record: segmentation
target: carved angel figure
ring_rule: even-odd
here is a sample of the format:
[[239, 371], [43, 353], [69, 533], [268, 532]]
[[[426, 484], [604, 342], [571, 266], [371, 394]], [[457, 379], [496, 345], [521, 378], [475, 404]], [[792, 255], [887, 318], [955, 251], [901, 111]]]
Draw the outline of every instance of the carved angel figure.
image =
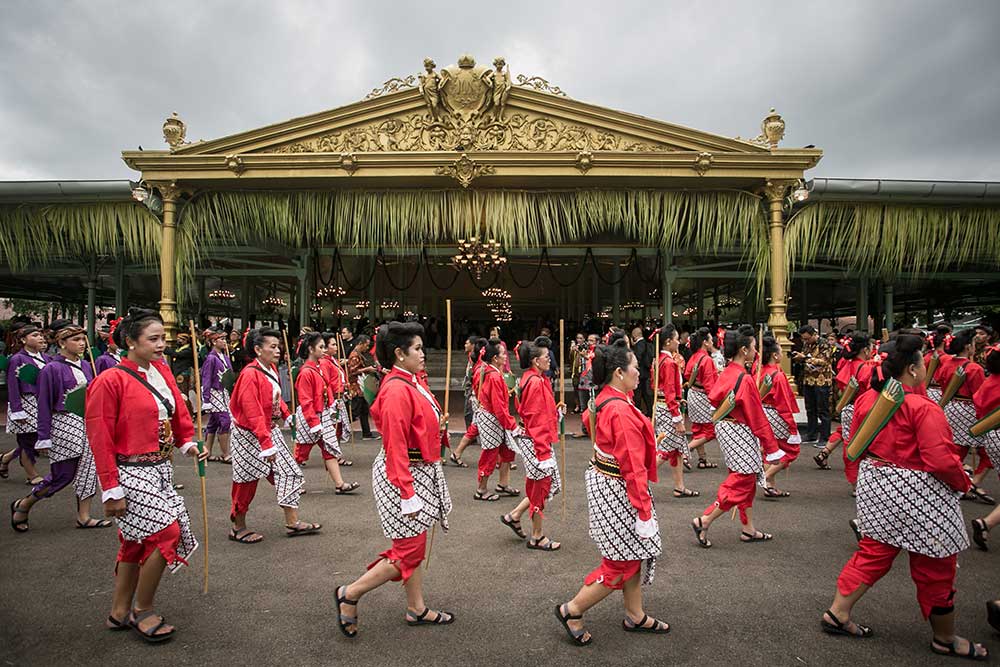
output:
[[511, 91], [512, 85], [509, 69], [506, 65], [504, 57], [496, 57], [493, 62], [495, 69], [493, 77], [493, 88], [492, 92], [495, 117], [498, 121], [503, 119], [506, 103]]
[[419, 76], [420, 85], [419, 87], [426, 103], [430, 114], [433, 119], [437, 119], [440, 99], [439, 92], [440, 77], [435, 71], [436, 63], [430, 58], [425, 58], [424, 63], [425, 73]]

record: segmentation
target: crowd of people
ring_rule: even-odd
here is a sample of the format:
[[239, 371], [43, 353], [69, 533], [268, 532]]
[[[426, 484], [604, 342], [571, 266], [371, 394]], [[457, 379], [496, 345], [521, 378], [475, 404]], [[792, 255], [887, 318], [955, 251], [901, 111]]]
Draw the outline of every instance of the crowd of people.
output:
[[[531, 549], [555, 555], [563, 545], [545, 534], [544, 510], [563, 485], [554, 451], [567, 411], [577, 412], [594, 449], [585, 476], [590, 535], [602, 556], [574, 596], [553, 610], [571, 643], [587, 646], [594, 639], [583, 623], [586, 612], [618, 589], [623, 593], [625, 631], [665, 634], [671, 625], [645, 612], [641, 586], [652, 583], [663, 546], [651, 489], [664, 463], [670, 468], [674, 499], [699, 497], [685, 482], [685, 471], [719, 467], [706, 455], [705, 444], [717, 440], [727, 474], [709, 505], [689, 522], [698, 546], [713, 548], [709, 533], [717, 518], [738, 513], [741, 542], [770, 542], [774, 536], [756, 525], [753, 505], [759, 489], [770, 498], [789, 498], [792, 493], [775, 485], [776, 474], [797, 459], [804, 441], [823, 445], [814, 462], [823, 469], [837, 446], [843, 446], [845, 473], [857, 499], [857, 517], [851, 522], [859, 547], [840, 573], [832, 603], [818, 621], [825, 632], [859, 638], [872, 637], [872, 629], [854, 620], [854, 605], [889, 569], [899, 550], [908, 552], [920, 610], [931, 626], [934, 653], [984, 659], [986, 647], [956, 635], [954, 607], [957, 554], [971, 545], [959, 498], [996, 505], [981, 485], [1000, 458], [1000, 349], [989, 328], [897, 330], [877, 339], [855, 330], [831, 342], [807, 325], [800, 330], [802, 345], [785, 361], [779, 341], [748, 325], [680, 331], [673, 324], [553, 339], [549, 327], [509, 348], [497, 328], [486, 337], [466, 335], [464, 388], [466, 431], [453, 449], [447, 428], [449, 413], [429, 388], [424, 327], [417, 323], [385, 322], [372, 334], [304, 330], [286, 347], [286, 333], [265, 327], [239, 333], [215, 326], [168, 344], [163, 323], [153, 311], [134, 309], [102, 331], [102, 349], [92, 350], [83, 327], [64, 319], [43, 327], [30, 321], [18, 322], [10, 336], [14, 354], [7, 357], [8, 427], [18, 446], [0, 457], [0, 477], [19, 461], [34, 488], [10, 505], [12, 531], [24, 535], [38, 503], [74, 483], [79, 529], [118, 528], [121, 540], [107, 628], [136, 630], [147, 642], [164, 642], [177, 632], [155, 611], [154, 596], [164, 569], [184, 566], [197, 544], [184, 502], [173, 479], [172, 452], [232, 467], [229, 541], [248, 546], [266, 538], [247, 523], [260, 479], [272, 484], [288, 537], [317, 533], [323, 527], [298, 516], [304, 485], [302, 467], [317, 446], [336, 494], [350, 494], [361, 485], [345, 479], [344, 444], [353, 437], [352, 421], [359, 418], [363, 437], [382, 440], [370, 475], [378, 520], [390, 544], [357, 579], [336, 588], [337, 625], [347, 638], [357, 637], [360, 600], [387, 581], [403, 581], [409, 625], [450, 625], [457, 615], [425, 604], [421, 567], [434, 526], [447, 530], [453, 501], [444, 466], [470, 467], [461, 456], [473, 442], [481, 447], [472, 499], [486, 503], [517, 499], [497, 520]], [[972, 521], [972, 544], [988, 551], [990, 531], [1000, 522], [1000, 508]], [[571, 406], [557, 392], [559, 345], [567, 345]], [[805, 434], [799, 433], [794, 382], [804, 395], [808, 417]], [[192, 416], [200, 411], [208, 416], [205, 448], [196, 439]], [[91, 499], [100, 490], [105, 519], [90, 516]], [[1000, 600], [989, 602], [990, 622], [1000, 629]], [[524, 497], [512, 480], [519, 459], [524, 469]], [[50, 472], [43, 478], [36, 468], [39, 452], [47, 452]], [[804, 367], [798, 379], [782, 371], [787, 360]], [[839, 425], [831, 434], [830, 413]]]

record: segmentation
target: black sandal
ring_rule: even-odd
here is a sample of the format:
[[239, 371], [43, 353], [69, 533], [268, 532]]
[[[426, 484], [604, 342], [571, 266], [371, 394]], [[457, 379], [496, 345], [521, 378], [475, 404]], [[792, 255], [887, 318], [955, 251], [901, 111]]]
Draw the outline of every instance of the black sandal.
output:
[[112, 521], [109, 519], [95, 519], [92, 517], [85, 523], [76, 520], [76, 527], [79, 529], [88, 529], [107, 528], [113, 525]]
[[[172, 638], [175, 633], [176, 629], [170, 631], [165, 633], [157, 634], [158, 630], [163, 627], [166, 623], [163, 617], [158, 615], [152, 610], [148, 610], [141, 612], [137, 615], [133, 609], [128, 620], [129, 625], [137, 631], [144, 640], [150, 643], [159, 643]], [[160, 622], [148, 630], [142, 630], [138, 625], [144, 620], [152, 616], [158, 616]]]
[[769, 499], [790, 497], [791, 493], [775, 488], [777, 487], [766, 487], [764, 490], [765, 497]]
[[849, 521], [849, 525], [854, 533], [856, 538], [856, 542], [860, 542], [863, 536], [860, 530], [860, 527], [857, 519], [852, 519]]
[[740, 540], [745, 543], [762, 542], [773, 540], [773, 535], [759, 530], [753, 534], [742, 531]]
[[300, 521], [290, 526], [285, 524], [287, 538], [317, 533], [322, 527], [322, 525], [317, 523], [315, 524]]
[[823, 631], [829, 634], [850, 636], [856, 638], [868, 638], [874, 635], [873, 630], [869, 627], [856, 623], [854, 632], [848, 629], [846, 623], [841, 621], [835, 616], [831, 610], [828, 610], [824, 613], [833, 620], [833, 624], [829, 622], [824, 618], [821, 619], [821, 627]]
[[[340, 586], [335, 591], [335, 597], [338, 608], [337, 611], [337, 617], [338, 625], [342, 633], [347, 637], [354, 639], [357, 635], [357, 617], [347, 616], [341, 613], [340, 608], [341, 604], [347, 604], [356, 607], [359, 601], [347, 599], [346, 596], [341, 596], [341, 591], [345, 591], [346, 586]], [[348, 629], [351, 625], [356, 627], [353, 631]]]
[[692, 468], [690, 461], [688, 457], [684, 457], [682, 460], [683, 466], [685, 470], [685, 471], [689, 472], [693, 469]]
[[708, 459], [703, 458], [699, 458], [697, 466], [698, 469], [714, 469], [718, 468], [718, 464], [712, 463], [707, 460]]
[[[956, 657], [982, 661], [988, 659], [989, 653], [984, 645], [968, 640], [969, 646], [967, 653], [958, 653], [956, 642], [947, 644], [932, 637], [931, 649], [934, 653], [951, 657]], [[985, 653], [978, 653], [976, 649], [982, 649]]]
[[501, 522], [508, 527], [521, 539], [525, 539], [527, 536], [523, 531], [520, 520], [516, 521], [508, 514], [506, 514], [501, 517]]
[[989, 528], [981, 517], [972, 520], [973, 536], [973, 541], [978, 547], [984, 551], [989, 551], [989, 547], [987, 539]]
[[697, 517], [691, 524], [697, 539], [701, 547], [705, 548], [709, 548], [713, 545], [705, 536], [707, 529], [703, 527], [702, 517]]
[[[660, 634], [666, 634], [670, 632], [670, 625], [657, 619], [651, 618], [644, 614], [643, 618], [637, 623], [627, 616], [622, 620], [623, 628], [626, 632]], [[653, 625], [646, 627], [647, 621], [653, 621]]]
[[[21, 499], [17, 499], [11, 502], [11, 525], [14, 531], [18, 533], [26, 533], [29, 529], [28, 525], [29, 521], [27, 517], [28, 512], [17, 509]], [[26, 518], [21, 520], [15, 520], [14, 516], [18, 513], [24, 514]]]
[[346, 481], [343, 486], [337, 487], [335, 489], [335, 494], [340, 495], [351, 494], [355, 490], [359, 488], [359, 483], [355, 482], [347, 483]]
[[505, 496], [512, 497], [516, 497], [520, 495], [520, 490], [514, 488], [509, 486], [505, 486], [500, 484], [497, 484], [494, 490], [499, 493]]
[[459, 458], [452, 452], [449, 457], [450, 462], [454, 465], [458, 467], [464, 468], [468, 468], [469, 464], [466, 463]]
[[817, 466], [822, 470], [832, 470], [832, 467], [826, 462], [829, 456], [829, 452], [824, 451], [819, 452], [820, 453], [813, 457], [813, 459]]
[[354, 462], [345, 458], [339, 458], [338, 462], [340, 466], [349, 467], [353, 466]]
[[527, 548], [532, 550], [553, 551], [557, 551], [562, 547], [561, 543], [555, 542], [543, 535], [536, 540], [533, 538], [527, 542]]
[[[426, 616], [432, 610], [426, 607], [419, 615], [415, 615], [414, 613], [407, 609], [406, 618], [408, 626], [433, 625], [446, 625], [454, 622], [454, 615], [446, 611], [435, 611], [436, 616], [434, 620], [426, 620]], [[411, 620], [411, 615], [414, 616], [414, 620]]]
[[593, 639], [592, 635], [583, 640], [584, 634], [588, 634], [585, 629], [575, 630], [569, 627], [568, 621], [573, 620], [582, 620], [582, 615], [575, 615], [569, 614], [567, 608], [567, 614], [563, 616], [562, 609], [563, 605], [557, 605], [555, 608], [555, 615], [566, 631], [571, 640], [577, 645], [582, 646], [589, 645]]
[[967, 498], [973, 500], [992, 506], [996, 506], [996, 500], [984, 492], [980, 487], [973, 485], [967, 494], [962, 498]]
[[696, 497], [700, 496], [700, 492], [692, 490], [686, 488], [682, 489], [683, 490], [674, 488], [673, 491], [673, 496], [676, 498], [687, 498]]
[[131, 628], [128, 622], [128, 613], [125, 618], [121, 620], [115, 618], [111, 615], [108, 616], [106, 624], [106, 629], [113, 631], [118, 631], [127, 630]]
[[496, 494], [490, 494], [487, 492], [477, 490], [474, 495], [474, 499], [480, 501], [491, 502], [495, 502], [500, 500], [500, 496]]
[[12, 460], [5, 463], [0, 460], [0, 479], [7, 479], [9, 475], [9, 468], [12, 462]]
[[[228, 539], [243, 544], [255, 544], [263, 541], [264, 536], [247, 528], [238, 531], [234, 526], [229, 533]], [[259, 536], [259, 539], [251, 539], [255, 536]]]

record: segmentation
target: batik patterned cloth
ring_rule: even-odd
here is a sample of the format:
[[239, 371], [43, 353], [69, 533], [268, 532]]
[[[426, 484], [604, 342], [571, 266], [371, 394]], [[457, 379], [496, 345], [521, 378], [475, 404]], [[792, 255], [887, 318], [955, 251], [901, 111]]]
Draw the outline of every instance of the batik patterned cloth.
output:
[[668, 408], [661, 403], [656, 403], [655, 425], [658, 452], [678, 451], [684, 458], [689, 456], [688, 442], [686, 434], [677, 432], [671, 415]]
[[[119, 485], [123, 489], [126, 506], [125, 515], [117, 519], [118, 526], [125, 540], [139, 542], [164, 529], [177, 520], [180, 530], [180, 540], [175, 552], [180, 560], [187, 560], [199, 545], [191, 529], [191, 522], [183, 499], [173, 487], [173, 468], [169, 460], [155, 465], [119, 465]], [[185, 563], [177, 561], [169, 565], [172, 573]]]
[[714, 409], [704, 391], [699, 388], [693, 387], [688, 391], [687, 404], [688, 416], [693, 423], [711, 423]]
[[561, 479], [557, 463], [554, 456], [544, 461], [539, 461], [537, 457], [532, 439], [526, 435], [521, 435], [516, 437], [509, 437], [508, 445], [516, 454], [521, 456], [525, 469], [525, 475], [528, 479], [539, 480], [551, 477], [552, 481], [549, 493], [546, 499], [546, 503], [561, 491]]
[[954, 490], [928, 472], [898, 467], [891, 464], [864, 459], [860, 464], [856, 493], [857, 516], [860, 533], [874, 540], [935, 558], [944, 558], [964, 550], [970, 545], [960, 506], [961, 493]]
[[[635, 528], [638, 512], [629, 501], [624, 480], [601, 472], [592, 466], [585, 473], [589, 518], [589, 533], [604, 558], [618, 561], [643, 560], [641, 584], [650, 585], [654, 579], [656, 559], [662, 554], [662, 545], [659, 530], [649, 539], [640, 537]], [[652, 509], [652, 520], [657, 521], [655, 504]]]
[[790, 437], [790, 430], [788, 425], [782, 417], [777, 409], [773, 406], [764, 404], [763, 408], [764, 412], [770, 424], [776, 440], [783, 441], [787, 441]]
[[491, 413], [481, 408], [476, 411], [474, 422], [477, 426], [479, 430], [478, 438], [481, 448], [486, 450], [495, 449], [505, 444], [506, 434], [505, 430], [496, 417]]
[[276, 425], [272, 427], [271, 440], [276, 450], [273, 463], [261, 458], [260, 444], [253, 432], [233, 424], [231, 448], [233, 481], [243, 483], [254, 481], [272, 475], [278, 504], [283, 507], [297, 508], [303, 487], [304, 475], [287, 448], [283, 435]]
[[955, 443], [962, 447], [980, 447], [984, 444], [982, 439], [971, 435], [968, 429], [977, 422], [975, 408], [971, 400], [962, 400], [954, 398], [945, 405], [944, 410], [948, 422], [951, 427]]
[[11, 419], [9, 411], [6, 426], [6, 433], [15, 435], [22, 434], [37, 433], [38, 409], [37, 396], [30, 394], [21, 394], [22, 410], [27, 416], [27, 419], [19, 421]]
[[402, 515], [400, 490], [389, 481], [386, 471], [385, 452], [382, 448], [373, 463], [372, 474], [372, 481], [377, 511], [384, 535], [390, 539], [402, 539], [416, 537], [430, 528], [435, 522], [439, 522], [443, 530], [447, 531], [449, 527], [447, 518], [452, 509], [452, 502], [441, 461], [430, 464], [425, 463], [415, 464], [411, 463], [409, 470], [412, 477], [415, 495], [424, 503], [414, 519], [407, 518]]

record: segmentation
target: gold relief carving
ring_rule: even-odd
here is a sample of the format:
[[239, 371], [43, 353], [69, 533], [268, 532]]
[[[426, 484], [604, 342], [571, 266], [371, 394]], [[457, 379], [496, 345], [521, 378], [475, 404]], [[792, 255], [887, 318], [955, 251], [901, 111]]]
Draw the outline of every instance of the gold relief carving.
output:
[[246, 166], [240, 155], [229, 155], [231, 156], [226, 156], [225, 161], [226, 168], [232, 171], [238, 176], [245, 170]]
[[406, 89], [415, 87], [417, 82], [417, 78], [414, 74], [402, 78], [398, 77], [394, 77], [386, 81], [379, 87], [372, 90], [369, 94], [365, 96], [364, 100], [372, 99], [382, 95]]
[[438, 118], [440, 99], [439, 91], [440, 85], [440, 77], [434, 70], [436, 66], [435, 62], [430, 58], [425, 58], [424, 63], [425, 73], [418, 76], [420, 83], [419, 88], [432, 118]]
[[713, 160], [713, 155], [709, 152], [701, 152], [695, 157], [693, 169], [702, 177], [710, 168]]
[[506, 119], [497, 121], [493, 116], [462, 121], [446, 114], [437, 120], [424, 114], [412, 114], [404, 117], [390, 118], [371, 125], [363, 125], [277, 147], [269, 152], [282, 153], [333, 152], [345, 153], [471, 150], [482, 151], [575, 151], [667, 152], [672, 150], [667, 144], [640, 141], [605, 131], [558, 121], [546, 117], [523, 113], [513, 113]]
[[772, 181], [768, 180], [762, 190], [762, 191], [768, 201], [779, 201], [783, 200], [788, 189], [794, 182], [792, 181]]
[[[776, 112], [775, 108], [771, 108], [769, 114], [764, 119], [761, 124], [761, 134], [754, 138], [746, 140], [751, 143], [771, 149], [777, 148], [780, 141], [784, 137], [785, 129], [785, 123], [782, 117]], [[741, 139], [738, 135], [735, 139]]]
[[164, 202], [175, 202], [179, 200], [181, 196], [185, 191], [179, 186], [178, 186], [176, 181], [172, 181], [168, 182], [157, 182], [152, 184], [159, 192]]
[[173, 114], [165, 120], [162, 126], [163, 137], [170, 148], [173, 151], [185, 144], [186, 130], [186, 125], [178, 116], [177, 112], [173, 112]]
[[565, 97], [566, 93], [560, 88], [553, 85], [545, 79], [536, 76], [528, 77], [519, 74], [516, 78], [518, 86], [525, 87], [529, 87], [542, 92], [546, 92], [551, 94]]
[[480, 176], [494, 174], [496, 169], [491, 165], [481, 165], [472, 160], [465, 153], [449, 166], [440, 166], [435, 169], [435, 174], [451, 177], [458, 181], [463, 188], [468, 188], [472, 181]]
[[349, 153], [342, 156], [341, 161], [341, 167], [351, 175], [358, 167], [357, 159], [353, 153]]
[[576, 168], [585, 174], [593, 165], [593, 154], [589, 151], [585, 150], [579, 152], [576, 159]]

